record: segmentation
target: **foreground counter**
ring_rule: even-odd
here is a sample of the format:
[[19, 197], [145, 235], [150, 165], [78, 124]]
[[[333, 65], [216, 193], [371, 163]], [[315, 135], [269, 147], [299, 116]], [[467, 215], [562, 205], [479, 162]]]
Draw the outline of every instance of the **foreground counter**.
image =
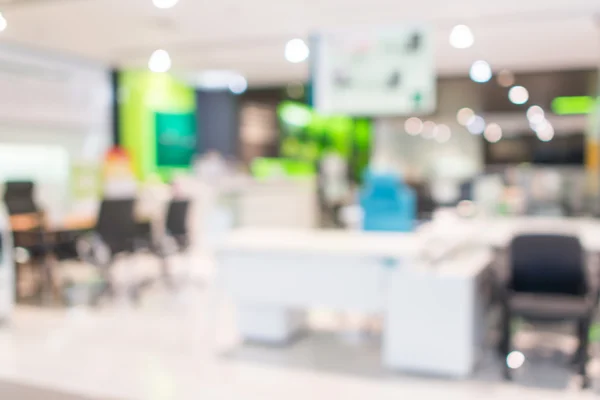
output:
[[236, 304], [238, 327], [245, 340], [285, 344], [306, 326], [306, 312], [314, 307], [379, 315], [383, 317], [382, 362], [391, 369], [464, 378], [470, 374], [480, 356], [483, 342], [484, 310], [486, 291], [485, 277], [492, 261], [492, 252], [484, 248], [451, 249], [435, 262], [423, 261], [423, 251], [430, 244], [422, 235], [415, 233], [387, 233], [305, 230], [279, 230], [246, 229], [233, 232], [217, 252], [219, 279]]

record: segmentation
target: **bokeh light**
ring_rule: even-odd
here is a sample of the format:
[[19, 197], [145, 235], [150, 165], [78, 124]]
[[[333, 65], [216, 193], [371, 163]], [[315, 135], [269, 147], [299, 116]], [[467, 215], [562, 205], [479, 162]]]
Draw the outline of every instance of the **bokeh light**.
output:
[[513, 104], [520, 105], [525, 104], [529, 99], [529, 94], [527, 90], [527, 89], [522, 86], [513, 86], [509, 91], [509, 99]]
[[458, 123], [464, 126], [466, 126], [472, 121], [475, 116], [475, 112], [472, 109], [468, 108], [461, 108], [457, 113], [457, 119]]
[[423, 123], [420, 118], [415, 117], [413, 117], [406, 120], [404, 126], [406, 132], [410, 135], [415, 136], [419, 134], [423, 131]]
[[460, 49], [464, 49], [468, 48], [472, 46], [474, 42], [474, 38], [473, 34], [471, 30], [468, 26], [464, 25], [456, 25], [452, 30], [449, 39], [450, 44], [455, 48]]
[[492, 143], [496, 143], [501, 140], [502, 136], [502, 130], [500, 126], [498, 124], [494, 123], [489, 123], [485, 129], [484, 133], [484, 137], [488, 142]]
[[470, 69], [470, 78], [475, 82], [479, 83], [483, 83], [487, 82], [491, 79], [492, 75], [492, 71], [490, 66], [487, 62], [482, 60], [478, 60], [473, 63]]

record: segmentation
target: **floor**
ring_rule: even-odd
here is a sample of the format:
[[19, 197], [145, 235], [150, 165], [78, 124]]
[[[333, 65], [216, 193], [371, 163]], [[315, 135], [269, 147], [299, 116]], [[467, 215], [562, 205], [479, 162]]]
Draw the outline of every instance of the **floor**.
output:
[[[236, 334], [233, 307], [212, 282], [210, 275], [204, 276], [204, 285], [189, 286], [174, 294], [158, 287], [146, 296], [139, 307], [134, 307], [123, 298], [96, 310], [83, 305], [65, 309], [18, 307], [10, 323], [0, 329], [0, 398], [14, 400], [38, 399], [63, 400], [144, 400], [281, 399], [292, 400], [345, 398], [389, 400], [402, 398], [479, 400], [483, 399], [591, 399], [597, 397], [599, 390], [581, 391], [577, 389], [567, 367], [570, 343], [562, 333], [520, 334], [517, 343], [529, 360], [516, 374], [514, 383], [504, 383], [499, 378], [498, 362], [491, 356], [483, 362], [475, 377], [468, 381], [454, 381], [403, 375], [382, 370], [379, 360], [379, 336], [375, 333], [362, 333], [346, 322], [342, 330], [332, 330], [325, 324], [287, 348], [268, 347], [241, 343]], [[600, 368], [594, 363], [592, 373], [597, 376]]]

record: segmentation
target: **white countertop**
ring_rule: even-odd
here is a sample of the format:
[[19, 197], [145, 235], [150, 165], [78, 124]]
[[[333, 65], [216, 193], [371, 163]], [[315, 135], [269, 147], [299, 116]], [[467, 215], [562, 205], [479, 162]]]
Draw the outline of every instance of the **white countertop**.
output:
[[266, 229], [247, 228], [234, 230], [216, 251], [282, 251], [336, 253], [342, 252], [346, 254], [385, 256], [409, 256], [416, 255], [422, 247], [423, 242], [415, 233], [401, 233], [373, 232], [307, 229], [303, 230], [297, 229]]

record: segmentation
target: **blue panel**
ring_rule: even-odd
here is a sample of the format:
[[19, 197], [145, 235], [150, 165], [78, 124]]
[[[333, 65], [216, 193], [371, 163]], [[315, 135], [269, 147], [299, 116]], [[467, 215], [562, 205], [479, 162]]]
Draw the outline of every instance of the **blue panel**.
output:
[[377, 174], [370, 172], [365, 177], [364, 186], [360, 195], [360, 201], [364, 214], [363, 229], [369, 231], [393, 231], [406, 232], [411, 231], [415, 228], [416, 214], [416, 196], [413, 190], [404, 184], [402, 180], [399, 176], [390, 174]]

